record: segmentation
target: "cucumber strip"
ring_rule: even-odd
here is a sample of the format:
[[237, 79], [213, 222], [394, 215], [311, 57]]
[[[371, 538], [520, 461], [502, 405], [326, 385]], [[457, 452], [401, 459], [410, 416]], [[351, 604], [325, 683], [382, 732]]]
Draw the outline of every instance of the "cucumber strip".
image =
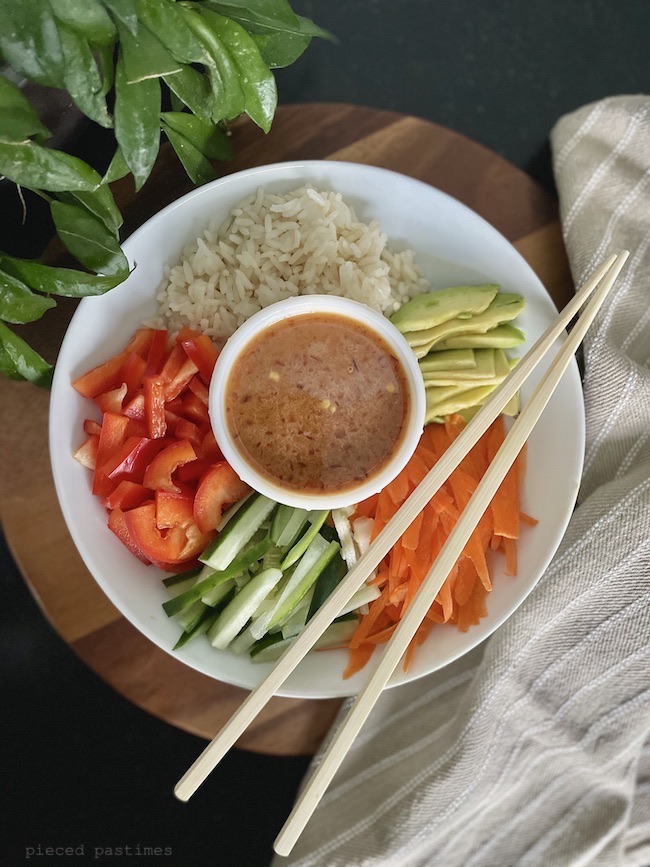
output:
[[290, 517], [277, 539], [276, 543], [278, 547], [287, 550], [294, 544], [308, 521], [310, 513], [306, 510], [302, 509], [293, 509]]
[[315, 563], [291, 592], [286, 593], [284, 600], [278, 603], [269, 624], [269, 629], [276, 625], [281, 624], [292, 611], [315, 582], [322, 571], [341, 548], [337, 542], [331, 542]]
[[294, 637], [303, 629], [307, 621], [311, 603], [314, 592], [314, 586], [312, 586], [291, 614], [282, 624], [279, 628], [284, 638]]
[[214, 541], [203, 553], [199, 560], [217, 571], [222, 571], [226, 569], [259, 529], [266, 519], [270, 517], [277, 504], [268, 498], [260, 494], [252, 494], [234, 515]]
[[283, 576], [279, 569], [268, 569], [255, 576], [234, 598], [224, 609], [208, 632], [208, 636], [213, 646], [219, 649], [225, 649], [247, 623], [261, 602], [272, 590]]
[[201, 571], [201, 567], [197, 567], [180, 573], [170, 575], [163, 579], [162, 582], [167, 588], [173, 588], [173, 587], [199, 575]]
[[337, 617], [342, 617], [353, 612], [362, 606], [371, 603], [381, 595], [380, 589], [376, 585], [366, 584], [359, 588], [343, 607]]
[[205, 634], [219, 614], [210, 609], [206, 609], [198, 622], [190, 632], [183, 631], [181, 635], [171, 650], [178, 650], [199, 635]]
[[250, 652], [251, 661], [258, 663], [270, 662], [277, 660], [294, 639], [283, 639], [280, 633], [276, 635], [266, 636], [258, 641], [253, 646]]
[[347, 571], [347, 567], [340, 555], [334, 557], [323, 570], [316, 581], [307, 619], [308, 621], [312, 617], [330, 595], [343, 578]]
[[[280, 634], [265, 637], [256, 643], [251, 650], [251, 661], [257, 663], [272, 662], [277, 660], [289, 646], [295, 638], [282, 638]], [[357, 618], [333, 622], [323, 633], [313, 646], [312, 650], [332, 648], [348, 642], [357, 626]]]
[[282, 571], [295, 563], [305, 552], [317, 534], [329, 514], [329, 510], [322, 510], [309, 513], [309, 519], [310, 525], [306, 531], [288, 552], [280, 567]]
[[221, 519], [216, 528], [217, 532], [220, 533], [233, 516], [240, 510], [249, 499], [253, 496], [255, 492], [251, 492], [243, 498], [230, 506], [226, 511], [222, 513]]
[[228, 567], [221, 571], [207, 570], [207, 576], [203, 574], [206, 570], [202, 570], [199, 577], [203, 576], [200, 581], [196, 582], [189, 589], [163, 604], [163, 608], [168, 616], [176, 616], [195, 601], [201, 598], [214, 588], [243, 572], [253, 563], [260, 559], [266, 552], [270, 546], [270, 541], [264, 540], [252, 546], [238, 557], [234, 559]]
[[235, 589], [235, 578], [231, 578], [213, 587], [209, 590], [201, 597], [201, 601], [213, 609], [232, 591]]
[[230, 643], [229, 650], [238, 655], [242, 655], [248, 651], [254, 645], [255, 640], [251, 632], [250, 627], [247, 627]]
[[191, 632], [200, 621], [207, 607], [199, 600], [194, 603], [185, 610], [180, 613], [177, 618], [178, 622], [185, 632]]
[[267, 633], [271, 621], [279, 607], [300, 583], [309, 570], [328, 547], [328, 544], [318, 533], [290, 575], [286, 575], [278, 588], [277, 597], [272, 609], [255, 618], [251, 628], [256, 640], [260, 639]]
[[196, 576], [192, 577], [187, 577], [182, 581], [167, 586], [166, 589], [171, 599], [172, 598], [177, 597], [188, 590], [196, 584]]

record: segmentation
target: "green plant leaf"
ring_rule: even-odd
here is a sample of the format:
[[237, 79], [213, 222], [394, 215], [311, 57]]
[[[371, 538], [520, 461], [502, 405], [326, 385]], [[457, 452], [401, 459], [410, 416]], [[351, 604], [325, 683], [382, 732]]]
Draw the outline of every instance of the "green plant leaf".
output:
[[69, 251], [86, 267], [95, 272], [106, 274], [127, 274], [129, 269], [128, 262], [115, 238], [100, 220], [81, 207], [53, 200], [50, 207], [51, 213], [58, 235]]
[[59, 193], [58, 198], [63, 201], [72, 204], [79, 203], [89, 211], [101, 220], [114, 237], [118, 239], [119, 229], [123, 222], [122, 215], [115, 203], [110, 187], [106, 185], [102, 185], [92, 192], [68, 192]]
[[213, 114], [212, 119], [216, 121], [224, 119], [229, 120], [238, 117], [244, 110], [246, 100], [240, 80], [239, 71], [233, 59], [215, 32], [210, 22], [203, 14], [185, 7], [180, 7], [183, 12], [186, 22], [206, 50], [204, 60], [207, 68], [214, 98]]
[[209, 161], [190, 141], [163, 122], [162, 127], [192, 182], [197, 185], [201, 185], [215, 179], [216, 175]]
[[130, 170], [124, 159], [120, 148], [118, 147], [115, 152], [111, 161], [101, 181], [102, 186], [109, 184], [126, 176], [130, 173]]
[[100, 295], [120, 284], [124, 280], [126, 275], [121, 274], [114, 276], [94, 275], [72, 269], [45, 265], [35, 261], [20, 259], [0, 254], [0, 267], [4, 272], [17, 278], [36, 291], [63, 297], [78, 298]]
[[164, 82], [170, 89], [190, 110], [194, 115], [207, 122], [212, 123], [214, 101], [210, 82], [207, 77], [190, 66], [184, 66], [181, 72], [168, 77], [163, 77]]
[[42, 387], [50, 387], [53, 373], [53, 366], [44, 360], [40, 355], [30, 348], [26, 342], [7, 327], [4, 323], [0, 321], [0, 371], [12, 379], [23, 379]]
[[64, 23], [90, 42], [96, 45], [107, 45], [113, 42], [117, 37], [117, 32], [112, 20], [103, 5], [97, 0], [49, 0], [53, 12], [58, 21]]
[[204, 10], [202, 14], [231, 56], [237, 68], [245, 100], [245, 110], [251, 119], [267, 133], [270, 129], [277, 104], [277, 90], [275, 80], [273, 75], [262, 59], [256, 43], [245, 29], [234, 21], [210, 10]]
[[0, 270], [0, 319], [15, 324], [22, 324], [35, 321], [41, 318], [46, 310], [56, 306], [56, 302], [52, 299], [44, 296], [34, 294], [29, 287], [16, 278]]
[[184, 112], [165, 112], [160, 115], [166, 125], [189, 141], [202, 154], [209, 158], [227, 161], [232, 159], [233, 155], [231, 139], [223, 129], [211, 123], [207, 123], [191, 114]]
[[139, 18], [155, 36], [172, 54], [176, 59], [185, 63], [202, 63], [204, 59], [204, 50], [202, 46], [186, 23], [184, 16], [174, 0], [138, 0], [137, 7]]
[[59, 88], [64, 86], [63, 58], [55, 19], [46, 0], [3, 0], [0, 21], [0, 53], [8, 64], [17, 72], [38, 83]]
[[136, 190], [140, 189], [147, 179], [153, 167], [158, 153], [160, 141], [159, 120], [161, 98], [160, 85], [158, 78], [148, 79], [131, 84], [127, 82], [122, 49], [122, 45], [116, 68], [114, 121], [116, 138], [123, 157], [135, 179]]
[[312, 37], [300, 34], [278, 31], [271, 33], [257, 33], [251, 34], [260, 52], [261, 57], [269, 68], [279, 68], [289, 66], [299, 58], [309, 45]]
[[144, 26], [139, 28], [137, 36], [133, 36], [125, 26], [118, 25], [120, 36], [121, 50], [124, 62], [124, 69], [127, 82], [132, 84], [147, 80], [164, 76], [170, 76], [181, 71], [182, 66], [153, 34]]
[[29, 101], [15, 84], [0, 74], [0, 139], [18, 142], [22, 142], [29, 138], [33, 137], [41, 142], [47, 140], [50, 136], [50, 132], [41, 122], [36, 112]]
[[58, 28], [65, 63], [64, 72], [65, 85], [73, 100], [80, 110], [89, 118], [105, 128], [113, 127], [113, 121], [108, 113], [105, 100], [102, 94], [102, 78], [88, 41], [77, 32], [63, 23], [59, 23]]
[[251, 33], [265, 33], [280, 32], [315, 36], [336, 42], [335, 36], [314, 24], [311, 20], [298, 15], [292, 10], [287, 0], [228, 0], [228, 2], [218, 2], [218, 0], [205, 0], [206, 6], [239, 23]]
[[136, 0], [102, 0], [105, 7], [112, 13], [114, 20], [121, 23], [135, 36], [138, 32], [138, 22], [136, 4]]
[[102, 86], [99, 92], [103, 98], [110, 92], [114, 85], [115, 69], [115, 47], [113, 43], [112, 45], [98, 46], [95, 52], [96, 59], [100, 70], [102, 81]]
[[22, 143], [0, 142], [0, 174], [20, 185], [30, 189], [42, 189], [56, 192], [68, 190], [93, 191], [99, 184], [102, 178], [86, 163], [80, 159], [58, 150], [43, 147], [33, 142]]

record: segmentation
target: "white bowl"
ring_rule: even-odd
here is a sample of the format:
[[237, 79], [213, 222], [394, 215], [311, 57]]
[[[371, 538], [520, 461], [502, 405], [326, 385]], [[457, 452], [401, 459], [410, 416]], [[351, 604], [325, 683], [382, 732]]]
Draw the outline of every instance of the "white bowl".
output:
[[[333, 509], [354, 505], [379, 492], [391, 482], [406, 465], [415, 450], [423, 431], [426, 408], [426, 396], [422, 377], [417, 360], [407, 341], [388, 318], [358, 302], [336, 296], [306, 295], [281, 301], [268, 306], [251, 317], [230, 337], [220, 354], [211, 381], [209, 403], [210, 417], [214, 434], [224, 456], [243, 481], [259, 492], [273, 500], [289, 506], [310, 510]], [[362, 323], [384, 341], [392, 351], [400, 364], [405, 376], [408, 398], [408, 411], [398, 449], [380, 470], [356, 485], [339, 492], [309, 492], [292, 489], [261, 474], [236, 445], [229, 427], [225, 422], [229, 374], [239, 356], [261, 332], [281, 321], [299, 316], [323, 312], [337, 314]]]
[[[316, 161], [266, 166], [231, 175], [201, 187], [168, 206], [137, 230], [123, 246], [130, 261], [138, 266], [128, 280], [104, 296], [83, 299], [70, 325], [58, 358], [52, 390], [50, 418], [50, 448], [56, 489], [69, 530], [90, 573], [124, 616], [157, 645], [169, 652], [179, 635], [175, 621], [166, 617], [161, 607], [166, 598], [159, 570], [142, 565], [108, 530], [106, 512], [90, 490], [90, 473], [71, 457], [83, 438], [82, 423], [94, 409], [70, 387], [70, 380], [122, 349], [137, 326], [156, 311], [155, 294], [165, 266], [176, 263], [184, 246], [195, 240], [211, 219], [224, 220], [235, 205], [262, 186], [270, 192], [288, 192], [308, 181], [318, 188], [338, 190], [364, 222], [377, 217], [394, 250], [411, 249], [433, 287], [488, 282], [500, 283], [504, 291], [524, 294], [527, 305], [518, 322], [528, 338], [522, 353], [535, 341], [557, 312], [538, 278], [511, 244], [481, 217], [451, 197], [423, 183], [383, 169], [332, 161]], [[535, 586], [560, 542], [573, 509], [581, 475], [584, 444], [584, 407], [578, 369], [574, 362], [568, 370], [530, 438], [522, 508], [540, 521], [536, 527], [524, 529], [519, 548], [519, 573], [516, 580], [506, 576], [498, 558], [493, 569], [494, 588], [487, 598], [488, 617], [464, 634], [452, 626], [436, 627], [416, 654], [408, 671], [396, 670], [391, 685], [418, 678], [441, 667], [475, 647], [511, 615]], [[285, 683], [280, 695], [328, 698], [356, 693], [376, 666], [376, 659], [349, 680], [341, 679], [347, 656], [343, 650], [309, 654]], [[196, 670], [223, 681], [251, 689], [267, 675], [270, 664], [252, 664], [248, 658], [214, 650], [203, 638], [191, 642], [173, 655]], [[524, 402], [549, 364], [543, 363], [522, 392]]]

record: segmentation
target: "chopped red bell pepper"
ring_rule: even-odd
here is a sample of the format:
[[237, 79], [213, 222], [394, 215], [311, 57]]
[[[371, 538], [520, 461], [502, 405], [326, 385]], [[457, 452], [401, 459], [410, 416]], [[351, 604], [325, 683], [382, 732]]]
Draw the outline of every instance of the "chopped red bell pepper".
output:
[[117, 414], [121, 414], [123, 409], [123, 403], [127, 393], [127, 384], [124, 382], [118, 387], [102, 393], [96, 396], [95, 400], [102, 413], [111, 412]]
[[[149, 465], [152, 461], [171, 441], [164, 438], [151, 439], [146, 437], [136, 437], [127, 437], [123, 444], [118, 448], [104, 465], [102, 469], [105, 474], [112, 482], [114, 488], [121, 481], [125, 479], [142, 484], [144, 476]], [[152, 490], [152, 486], [145, 486]]]
[[163, 383], [159, 377], [152, 376], [144, 378], [144, 397], [145, 417], [147, 424], [149, 436], [152, 438], [164, 437], [167, 427], [165, 416], [165, 409]]
[[213, 432], [210, 429], [204, 436], [201, 445], [203, 456], [212, 463], [216, 463], [224, 460], [224, 457], [217, 443]]
[[177, 483], [181, 482], [190, 484], [197, 483], [203, 474], [209, 470], [213, 462], [204, 458], [196, 458], [198, 459], [178, 468], [174, 475]]
[[147, 356], [153, 337], [154, 329], [139, 329], [123, 352], [119, 353], [107, 361], [95, 367], [72, 382], [73, 387], [83, 396], [89, 398], [94, 398], [99, 394], [115, 388], [121, 384], [122, 367], [132, 353]]
[[99, 438], [98, 449], [92, 487], [93, 494], [104, 497], [109, 494], [117, 484], [109, 479], [103, 468], [107, 462], [123, 444], [129, 419], [124, 416], [109, 412], [105, 412], [103, 419], [101, 432]]
[[125, 513], [120, 508], [115, 508], [109, 512], [108, 525], [111, 530], [130, 551], [140, 560], [149, 566], [150, 561], [136, 544], [131, 534], [127, 525]]
[[148, 354], [145, 375], [149, 376], [157, 374], [161, 370], [167, 350], [167, 345], [169, 336], [167, 330], [154, 330], [154, 333]]
[[73, 458], [87, 468], [93, 470], [95, 469], [98, 450], [99, 434], [91, 434], [74, 453]]
[[209, 390], [207, 385], [196, 375], [188, 384], [189, 389], [207, 406], [209, 405]]
[[194, 521], [193, 506], [194, 492], [190, 489], [176, 494], [158, 490], [155, 494], [156, 514], [156, 525], [160, 530], [179, 525], [184, 526]]
[[197, 372], [197, 367], [191, 359], [186, 359], [180, 367], [172, 379], [164, 384], [164, 398], [166, 402], [172, 400], [180, 394], [187, 386]]
[[134, 508], [143, 504], [146, 500], [151, 498], [152, 492], [142, 485], [126, 479], [120, 482], [112, 493], [102, 501], [102, 505], [110, 510], [119, 509], [123, 511]]
[[163, 382], [171, 382], [177, 374], [187, 357], [181, 345], [175, 343], [169, 352], [159, 373], [160, 377]]
[[165, 491], [172, 493], [180, 493], [180, 489], [172, 480], [171, 476], [178, 467], [196, 460], [197, 456], [191, 443], [187, 440], [178, 440], [164, 449], [155, 456], [145, 471], [143, 484], [150, 489]]
[[183, 348], [187, 354], [195, 363], [201, 376], [206, 384], [209, 384], [215, 364], [219, 354], [218, 350], [210, 338], [206, 335], [199, 335], [182, 341]]
[[210, 424], [207, 406], [193, 393], [189, 392], [183, 397], [183, 410], [182, 414], [189, 420], [193, 422], [206, 432], [210, 428]]
[[143, 381], [147, 366], [146, 360], [136, 353], [132, 352], [124, 364], [122, 370], [122, 381], [127, 385], [127, 393], [129, 398], [133, 397], [141, 386]]
[[93, 419], [85, 419], [83, 425], [84, 432], [89, 435], [95, 435], [99, 436], [101, 432], [101, 424]]
[[184, 418], [178, 418], [174, 431], [175, 436], [180, 439], [186, 439], [190, 441], [194, 447], [198, 457], [203, 457], [202, 443], [204, 436], [196, 424]]
[[131, 419], [145, 420], [146, 416], [144, 394], [140, 392], [131, 399], [123, 409], [123, 414]]
[[147, 559], [175, 563], [181, 562], [181, 555], [187, 543], [187, 538], [184, 528], [178, 525], [163, 531], [159, 530], [155, 522], [156, 508], [155, 503], [149, 503], [130, 510], [124, 513], [125, 521], [129, 536], [132, 542], [142, 553]]
[[222, 461], [209, 469], [202, 478], [196, 493], [194, 501], [194, 515], [197, 525], [202, 532], [207, 532], [218, 527], [224, 508], [240, 500], [250, 492], [250, 487], [240, 479], [227, 462]]

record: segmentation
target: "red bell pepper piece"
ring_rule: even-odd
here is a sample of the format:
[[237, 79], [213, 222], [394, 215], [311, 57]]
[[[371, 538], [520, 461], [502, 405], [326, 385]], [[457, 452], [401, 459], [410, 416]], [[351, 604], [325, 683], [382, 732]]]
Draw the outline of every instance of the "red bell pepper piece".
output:
[[165, 415], [163, 384], [159, 377], [145, 377], [144, 384], [144, 397], [145, 417], [147, 424], [149, 436], [152, 438], [164, 437], [167, 427]]
[[183, 348], [187, 354], [195, 363], [201, 376], [206, 384], [209, 384], [215, 364], [219, 354], [218, 350], [210, 338], [206, 335], [199, 335], [182, 341]]
[[122, 382], [126, 384], [128, 397], [133, 397], [141, 386], [143, 381], [147, 366], [146, 360], [136, 353], [132, 352], [124, 364], [122, 370]]
[[172, 379], [164, 384], [164, 399], [166, 402], [172, 400], [179, 395], [187, 386], [197, 372], [198, 369], [192, 360], [188, 358], [182, 364]]
[[138, 393], [127, 403], [123, 410], [123, 415], [124, 415], [131, 419], [145, 420], [146, 416], [145, 407], [145, 399], [143, 393]]
[[211, 534], [202, 534], [192, 521], [185, 526], [178, 524], [162, 531], [156, 526], [156, 504], [146, 504], [125, 513], [125, 520], [131, 539], [149, 560], [174, 564], [195, 558], [207, 545], [211, 538]]
[[86, 468], [93, 470], [95, 469], [98, 449], [99, 438], [99, 434], [91, 434], [74, 453], [73, 457]]
[[110, 412], [118, 414], [122, 413], [124, 399], [127, 393], [127, 384], [124, 382], [118, 387], [102, 393], [96, 396], [95, 401], [102, 413]]
[[160, 371], [159, 375], [162, 381], [166, 383], [172, 381], [180, 369], [186, 358], [186, 356], [181, 345], [175, 343], [169, 352]]
[[189, 391], [183, 398], [183, 414], [186, 418], [199, 426], [199, 428], [206, 432], [210, 429], [210, 424], [207, 406], [193, 393]]
[[146, 376], [156, 375], [160, 372], [167, 352], [168, 332], [165, 330], [156, 329], [154, 332], [147, 358], [147, 363], [145, 373]]
[[180, 439], [186, 439], [190, 441], [199, 457], [203, 457], [202, 444], [204, 436], [196, 424], [184, 418], [178, 418], [176, 424], [174, 431], [175, 436]]
[[227, 462], [223, 461], [210, 468], [202, 478], [196, 493], [194, 501], [194, 515], [197, 525], [202, 532], [207, 532], [218, 527], [224, 508], [240, 500], [250, 492], [250, 487], [240, 479]]
[[209, 405], [209, 390], [206, 384], [196, 375], [188, 384], [188, 388], [207, 406]]
[[151, 492], [142, 485], [126, 479], [121, 481], [112, 493], [102, 501], [102, 505], [111, 510], [118, 508], [123, 511], [131, 509], [143, 504], [148, 499], [151, 497]]
[[126, 429], [129, 421], [127, 417], [110, 412], [106, 412], [103, 418], [101, 431], [98, 444], [98, 450], [92, 488], [93, 494], [104, 497], [109, 494], [117, 484], [109, 479], [103, 468], [107, 462], [123, 444], [126, 434]]
[[112, 482], [114, 488], [121, 481], [125, 479], [136, 482], [142, 483], [149, 465], [159, 452], [169, 445], [170, 440], [164, 438], [152, 439], [145, 437], [128, 437], [103, 466], [103, 472]]
[[117, 508], [109, 512], [108, 525], [111, 530], [130, 551], [140, 560], [149, 566], [150, 560], [145, 555], [135, 542], [131, 534], [127, 525], [125, 514], [121, 509]]
[[156, 525], [161, 530], [178, 525], [185, 526], [194, 520], [193, 507], [194, 493], [189, 489], [176, 494], [158, 490], [155, 494], [156, 514]]
[[83, 425], [84, 432], [89, 435], [95, 435], [99, 436], [101, 432], [101, 424], [93, 419], [85, 419]]
[[177, 483], [181, 482], [190, 484], [197, 483], [204, 473], [213, 465], [213, 461], [203, 458], [197, 458], [197, 460], [179, 467], [175, 473], [175, 479]]
[[202, 452], [205, 458], [209, 460], [212, 463], [216, 463], [224, 460], [224, 457], [217, 443], [213, 432], [210, 429], [204, 436], [201, 445]]
[[126, 429], [125, 437], [133, 437], [131, 436], [148, 438], [148, 426], [144, 420], [129, 418], [129, 422]]
[[172, 493], [180, 493], [180, 489], [172, 480], [171, 476], [178, 467], [196, 460], [197, 456], [191, 443], [187, 440], [179, 440], [164, 449], [155, 456], [145, 471], [143, 483], [146, 487], [156, 491], [162, 490]]
[[72, 382], [73, 387], [83, 396], [89, 398], [94, 398], [99, 394], [110, 390], [120, 385], [122, 381], [122, 367], [132, 353], [146, 357], [153, 339], [154, 329], [139, 329], [123, 352], [117, 354], [105, 362], [93, 368], [85, 374], [79, 377]]

